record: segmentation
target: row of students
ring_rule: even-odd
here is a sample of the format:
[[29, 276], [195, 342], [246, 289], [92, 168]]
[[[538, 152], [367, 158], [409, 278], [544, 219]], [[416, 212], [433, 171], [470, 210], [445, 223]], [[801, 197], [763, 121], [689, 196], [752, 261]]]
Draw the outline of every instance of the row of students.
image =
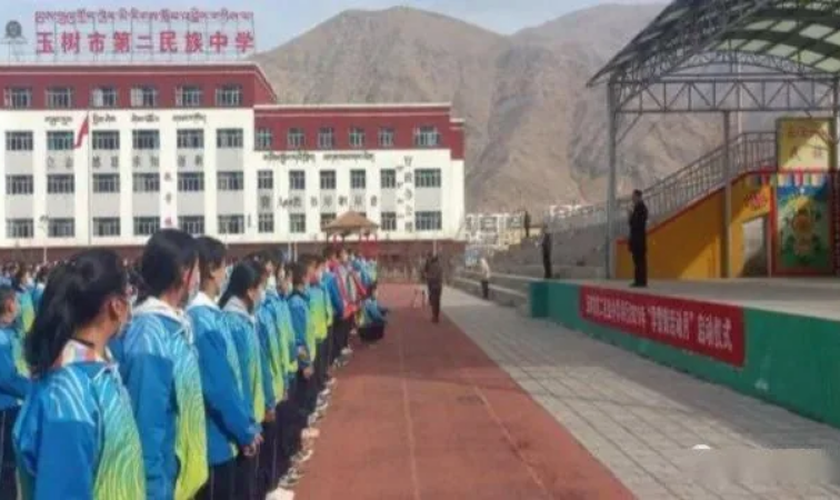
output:
[[[243, 260], [227, 272], [224, 244], [209, 237], [195, 239], [179, 230], [163, 230], [151, 237], [140, 261], [141, 290], [133, 310], [127, 271], [113, 252], [93, 249], [59, 265], [51, 275], [26, 344], [23, 363], [18, 291], [0, 287], [0, 423], [7, 435], [12, 421], [18, 420], [5, 443], [14, 442], [16, 462], [3, 449], [2, 491], [13, 484], [15, 462], [21, 478], [23, 498], [143, 498], [158, 499], [291, 497], [287, 489], [300, 478], [299, 466], [311, 456], [311, 442], [319, 434], [313, 425], [323, 416], [334, 381], [331, 370], [350, 355], [347, 333], [355, 328], [354, 313], [368, 308], [353, 298], [364, 292], [361, 273], [353, 271], [345, 251], [326, 250], [323, 258], [305, 256], [293, 265], [284, 265], [280, 253], [268, 253]], [[35, 383], [27, 378], [30, 367]]]

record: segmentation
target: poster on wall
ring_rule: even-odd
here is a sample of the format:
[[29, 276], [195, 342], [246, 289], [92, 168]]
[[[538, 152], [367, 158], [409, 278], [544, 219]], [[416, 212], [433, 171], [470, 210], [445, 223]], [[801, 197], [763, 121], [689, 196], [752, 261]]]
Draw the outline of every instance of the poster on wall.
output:
[[579, 288], [579, 313], [581, 318], [590, 322], [618, 330], [622, 332], [709, 358], [737, 367], [743, 367], [745, 358], [745, 334], [743, 309], [735, 306], [622, 291], [618, 290], [584, 286]]
[[818, 171], [828, 171], [831, 166], [832, 125], [830, 120], [826, 119], [804, 118], [783, 118], [778, 120], [777, 124], [778, 170], [783, 171], [799, 170]]
[[831, 274], [834, 268], [833, 249], [831, 237], [831, 209], [829, 181], [826, 175], [808, 176], [809, 183], [780, 173], [780, 178], [776, 191], [776, 212], [774, 234], [774, 273], [784, 275], [818, 275]]

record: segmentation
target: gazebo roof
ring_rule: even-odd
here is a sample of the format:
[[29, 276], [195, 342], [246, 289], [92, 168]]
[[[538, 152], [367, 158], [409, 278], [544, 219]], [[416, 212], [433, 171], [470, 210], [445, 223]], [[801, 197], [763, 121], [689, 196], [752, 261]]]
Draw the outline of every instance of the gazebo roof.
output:
[[376, 230], [379, 226], [365, 217], [364, 215], [354, 211], [349, 211], [344, 213], [321, 229], [328, 234], [346, 234], [368, 232]]

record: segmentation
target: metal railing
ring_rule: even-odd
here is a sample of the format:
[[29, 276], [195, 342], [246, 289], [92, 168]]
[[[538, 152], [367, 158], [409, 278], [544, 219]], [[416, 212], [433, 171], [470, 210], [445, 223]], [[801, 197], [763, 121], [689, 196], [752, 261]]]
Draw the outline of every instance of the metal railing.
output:
[[[653, 184], [644, 191], [645, 202], [648, 208], [650, 224], [659, 222], [676, 213], [695, 201], [722, 187], [725, 183], [724, 170], [726, 146], [720, 146], [687, 166]], [[775, 132], [752, 132], [742, 134], [731, 141], [729, 148], [731, 159], [731, 174], [732, 178], [751, 170], [775, 167], [776, 155]], [[552, 233], [563, 233], [606, 224], [607, 202], [601, 202], [549, 220], [549, 226]], [[624, 197], [617, 200], [617, 214], [623, 214], [630, 206], [630, 197]]]

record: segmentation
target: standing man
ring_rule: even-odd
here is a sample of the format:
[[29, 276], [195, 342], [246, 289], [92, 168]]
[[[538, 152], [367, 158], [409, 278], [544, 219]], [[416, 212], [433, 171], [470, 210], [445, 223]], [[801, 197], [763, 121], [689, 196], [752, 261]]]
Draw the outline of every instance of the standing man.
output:
[[647, 286], [646, 236], [646, 227], [648, 216], [648, 210], [642, 198], [642, 192], [639, 190], [634, 190], [632, 197], [633, 206], [630, 210], [629, 217], [630, 233], [629, 242], [629, 246], [633, 261], [634, 269], [634, 281], [632, 286], [638, 288], [643, 288]]
[[481, 257], [480, 262], [481, 282], [482, 298], [485, 300], [489, 300], [489, 284], [491, 276], [491, 272], [489, 264], [485, 257]]
[[542, 252], [542, 256], [544, 271], [544, 279], [548, 280], [552, 279], [553, 275], [551, 258], [552, 250], [552, 240], [548, 225], [547, 223], [542, 226], [542, 232], [540, 244]]
[[441, 305], [441, 297], [443, 285], [443, 268], [438, 255], [433, 255], [429, 260], [426, 266], [425, 277], [427, 283], [430, 303], [432, 311], [432, 321], [438, 324]]
[[526, 239], [530, 239], [531, 218], [530, 213], [526, 210], [525, 210], [523, 218], [523, 222], [525, 231], [525, 237]]

